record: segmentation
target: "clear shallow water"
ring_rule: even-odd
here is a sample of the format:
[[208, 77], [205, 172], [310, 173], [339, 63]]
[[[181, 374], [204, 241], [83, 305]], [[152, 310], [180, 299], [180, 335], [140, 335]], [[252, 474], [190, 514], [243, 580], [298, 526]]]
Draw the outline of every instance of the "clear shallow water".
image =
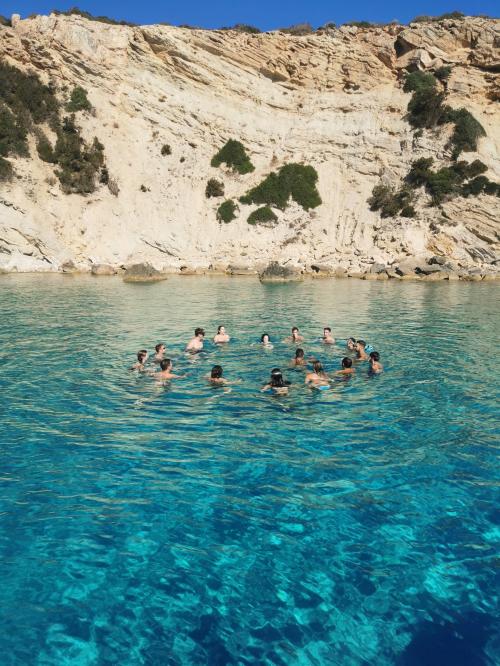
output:
[[[0, 437], [2, 456], [0, 475], [0, 651], [2, 664], [82, 665], [93, 664], [259, 664], [341, 666], [491, 665], [500, 663], [499, 582], [500, 521], [498, 459], [498, 288], [491, 284], [404, 284], [340, 281], [262, 286], [252, 278], [174, 278], [154, 286], [126, 285], [117, 279], [58, 276], [2, 276], [0, 283]], [[255, 343], [264, 330], [279, 342], [295, 323], [310, 341], [329, 323], [337, 337], [363, 336], [381, 352], [387, 372], [372, 379], [362, 370], [355, 379], [321, 393], [303, 389], [301, 372], [287, 372], [295, 387], [288, 397], [273, 398], [257, 391], [273, 366], [285, 367], [294, 350], [282, 344], [266, 352]], [[189, 377], [165, 387], [126, 371], [139, 347], [149, 348], [163, 340], [178, 369]], [[229, 346], [188, 360], [181, 349], [196, 325], [203, 325], [211, 336], [221, 322], [235, 338]], [[216, 361], [224, 366], [226, 377], [244, 379], [229, 392], [207, 386], [202, 377]], [[344, 350], [307, 342], [303, 346], [333, 370]]]

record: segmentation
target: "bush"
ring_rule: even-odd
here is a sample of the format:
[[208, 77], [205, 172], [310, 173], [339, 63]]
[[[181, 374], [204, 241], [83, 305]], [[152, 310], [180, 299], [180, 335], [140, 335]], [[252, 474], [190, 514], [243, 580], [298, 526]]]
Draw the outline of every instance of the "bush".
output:
[[407, 74], [404, 81], [403, 90], [405, 93], [414, 92], [426, 89], [435, 88], [436, 84], [436, 79], [431, 73], [419, 71], [415, 71]]
[[241, 202], [247, 204], [253, 203], [274, 206], [282, 210], [288, 206], [290, 197], [305, 210], [317, 207], [322, 203], [316, 184], [318, 177], [316, 170], [310, 166], [294, 163], [283, 166], [277, 173], [273, 172], [266, 177], [259, 185], [251, 189], [247, 194], [240, 198]]
[[410, 189], [404, 186], [396, 192], [392, 186], [380, 183], [373, 188], [372, 192], [372, 196], [367, 200], [371, 211], [380, 211], [383, 218], [394, 217], [404, 210], [407, 214], [410, 210], [413, 210], [413, 215], [404, 214], [405, 217], [414, 217], [416, 213], [410, 205], [413, 198], [413, 194]]
[[164, 144], [161, 149], [161, 154], [162, 156], [166, 156], [171, 155], [172, 152], [171, 149], [170, 145], [166, 144]]
[[448, 19], [463, 19], [466, 15], [459, 11], [452, 11], [454, 12], [445, 13], [439, 16], [420, 15], [411, 20], [410, 23], [418, 23], [437, 22]]
[[441, 66], [434, 72], [434, 76], [439, 80], [443, 82], [446, 82], [450, 76], [452, 71], [452, 67], [450, 66]]
[[80, 111], [89, 111], [93, 108], [91, 104], [87, 97], [87, 91], [80, 86], [76, 86], [73, 90], [71, 94], [70, 99], [66, 107], [68, 111], [73, 113]]
[[451, 195], [457, 193], [460, 180], [453, 168], [444, 167], [435, 172], [430, 172], [427, 182], [426, 188], [431, 197], [433, 206], [438, 205]]
[[52, 124], [57, 123], [59, 118], [59, 104], [52, 88], [41, 83], [37, 76], [33, 74], [27, 74], [12, 66], [0, 62], [0, 98], [11, 110], [17, 117], [19, 123], [22, 115], [26, 130], [31, 122], [37, 124], [45, 122]]
[[281, 28], [280, 31], [281, 32], [295, 36], [302, 36], [312, 34], [314, 31], [310, 23], [306, 22], [290, 26], [286, 28]]
[[431, 168], [434, 162], [433, 158], [421, 158], [412, 162], [410, 170], [405, 179], [406, 183], [412, 188], [416, 188], [427, 184], [429, 176], [431, 172]]
[[454, 132], [450, 140], [450, 145], [452, 148], [452, 158], [456, 160], [462, 151], [469, 152], [476, 151], [479, 138], [486, 136], [486, 132], [482, 126], [466, 108], [461, 108], [451, 113], [451, 119], [455, 124]]
[[481, 174], [462, 186], [462, 194], [464, 197], [473, 196], [477, 196], [483, 193], [493, 195], [500, 193], [500, 186]]
[[65, 11], [57, 10], [52, 10], [51, 13], [55, 15], [61, 15], [68, 16], [75, 15], [80, 16], [89, 20], [95, 21], [112, 25], [124, 25], [132, 27], [137, 26], [137, 24], [133, 23], [123, 20], [118, 21], [112, 18], [105, 16], [95, 16], [86, 11], [81, 10], [76, 7], [70, 9]]
[[10, 162], [2, 157], [0, 157], [0, 182], [8, 181], [12, 178], [13, 172], [12, 166]]
[[96, 188], [96, 175], [104, 165], [103, 145], [95, 137], [91, 146], [87, 145], [81, 137], [74, 121], [74, 115], [65, 119], [59, 132], [54, 150], [55, 157], [60, 168], [56, 173], [61, 183], [62, 188], [65, 193], [76, 193], [85, 194], [93, 192]]
[[352, 26], [362, 28], [369, 28], [375, 25], [367, 21], [351, 21], [344, 24], [344, 25], [348, 26]]
[[53, 148], [50, 142], [44, 134], [40, 131], [38, 138], [36, 146], [38, 155], [45, 162], [54, 164], [58, 162], [57, 161]]
[[227, 142], [211, 160], [211, 167], [218, 167], [223, 163], [233, 170], [243, 175], [254, 171], [254, 167], [250, 160], [242, 143], [238, 141], [230, 139]]
[[236, 212], [238, 209], [236, 205], [233, 200], [227, 200], [219, 206], [217, 210], [217, 220], [220, 222], [229, 223], [236, 218]]
[[109, 191], [113, 196], [117, 197], [120, 191], [117, 181], [113, 179], [109, 178], [108, 179], [108, 183], [107, 183]]
[[414, 91], [407, 108], [408, 112], [408, 120], [411, 126], [415, 128], [431, 128], [438, 124], [442, 119], [444, 94], [437, 91], [434, 87], [424, 86], [419, 89]]
[[272, 209], [268, 206], [264, 206], [252, 212], [249, 216], [247, 220], [248, 223], [253, 225], [263, 223], [272, 223], [276, 222], [278, 218]]
[[8, 157], [10, 154], [22, 156], [28, 156], [27, 130], [25, 119], [20, 120], [5, 106], [0, 108], [0, 157]]
[[0, 15], [0, 26], [11, 27], [12, 25], [11, 20], [6, 17], [2, 15]]
[[240, 32], [251, 34], [260, 34], [261, 30], [258, 28], [251, 25], [245, 24], [236, 24], [232, 29], [237, 31]]
[[205, 193], [206, 198], [212, 198], [220, 197], [224, 195], [224, 187], [223, 183], [213, 178], [208, 181], [206, 186]]
[[402, 208], [402, 209], [400, 213], [401, 216], [407, 218], [415, 218], [417, 214], [415, 209], [412, 205], [407, 205]]

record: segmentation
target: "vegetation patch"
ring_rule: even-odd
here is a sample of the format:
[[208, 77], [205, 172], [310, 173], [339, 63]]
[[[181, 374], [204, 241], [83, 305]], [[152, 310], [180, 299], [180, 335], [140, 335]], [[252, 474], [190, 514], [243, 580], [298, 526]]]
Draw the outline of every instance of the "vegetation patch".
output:
[[254, 171], [254, 167], [250, 160], [242, 143], [236, 140], [230, 139], [227, 142], [211, 160], [211, 167], [218, 167], [223, 163], [233, 170], [243, 175]]
[[[390, 185], [380, 183], [373, 188], [372, 192], [372, 196], [367, 200], [371, 211], [380, 211], [383, 218], [394, 217], [402, 213], [404, 208], [406, 217], [415, 217], [415, 211], [411, 205], [413, 198], [413, 194], [410, 188], [403, 186], [398, 190]], [[408, 215], [409, 212], [413, 214]]]
[[318, 174], [312, 166], [294, 163], [283, 166], [278, 172], [271, 172], [263, 181], [240, 198], [240, 202], [247, 204], [260, 204], [274, 207], [284, 210], [292, 199], [305, 210], [315, 208], [322, 203], [316, 184], [318, 179]]
[[11, 20], [6, 17], [2, 15], [0, 15], [0, 26], [9, 27], [13, 26], [12, 25]]
[[206, 186], [205, 193], [206, 198], [213, 198], [220, 197], [224, 195], [224, 184], [216, 179], [213, 178], [208, 181]]
[[277, 216], [272, 209], [268, 206], [264, 206], [257, 209], [250, 214], [247, 220], [248, 223], [253, 225], [260, 224], [265, 224], [274, 223], [278, 220]]
[[62, 188], [65, 193], [72, 193], [87, 194], [93, 192], [96, 188], [96, 181], [97, 175], [104, 166], [104, 146], [95, 138], [90, 146], [83, 140], [75, 123], [74, 116], [65, 117], [59, 131], [54, 151], [55, 158], [59, 167], [56, 173], [61, 183]]
[[75, 15], [80, 16], [89, 20], [95, 21], [112, 25], [124, 25], [132, 27], [137, 26], [137, 24], [133, 23], [123, 20], [118, 21], [112, 18], [105, 16], [95, 16], [86, 11], [80, 9], [76, 7], [64, 11], [60, 10], [52, 10], [51, 13], [57, 16], [59, 15], [68, 16]]
[[80, 111], [89, 111], [92, 109], [92, 105], [88, 99], [86, 90], [79, 86], [76, 86], [71, 93], [70, 100], [67, 105], [67, 110], [72, 113]]
[[220, 222], [229, 223], [236, 218], [236, 213], [238, 208], [233, 200], [227, 200], [218, 207], [217, 212], [217, 220]]

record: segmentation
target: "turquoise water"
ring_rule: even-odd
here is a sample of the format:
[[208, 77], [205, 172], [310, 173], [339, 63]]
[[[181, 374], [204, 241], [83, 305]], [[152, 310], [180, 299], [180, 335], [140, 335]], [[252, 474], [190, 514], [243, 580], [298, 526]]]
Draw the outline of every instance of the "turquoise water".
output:
[[[498, 287], [491, 284], [427, 284], [327, 281], [262, 286], [255, 279], [179, 277], [152, 286], [127, 285], [113, 278], [19, 275], [0, 278], [0, 438], [2, 452], [0, 478], [0, 650], [2, 665], [165, 665], [232, 664], [366, 666], [472, 666], [500, 664], [499, 581], [500, 520], [498, 458]], [[341, 346], [326, 349], [313, 340], [328, 323], [337, 337], [362, 336], [380, 350], [386, 373], [370, 378], [364, 369], [353, 379], [321, 393], [303, 388], [303, 373], [286, 371], [294, 386], [289, 396], [275, 397], [258, 392], [273, 366], [286, 367], [294, 349], [279, 342], [296, 323], [307, 338], [304, 348], [334, 370], [343, 354]], [[126, 371], [138, 349], [164, 340], [177, 370], [189, 376], [167, 386]], [[224, 324], [235, 340], [221, 350], [208, 343], [204, 355], [188, 359], [181, 350], [196, 325], [204, 325], [211, 338], [218, 324]], [[243, 379], [228, 391], [208, 386], [202, 377], [215, 362], [223, 365], [227, 379]], [[272, 351], [262, 350], [256, 341], [265, 330], [277, 343]]]

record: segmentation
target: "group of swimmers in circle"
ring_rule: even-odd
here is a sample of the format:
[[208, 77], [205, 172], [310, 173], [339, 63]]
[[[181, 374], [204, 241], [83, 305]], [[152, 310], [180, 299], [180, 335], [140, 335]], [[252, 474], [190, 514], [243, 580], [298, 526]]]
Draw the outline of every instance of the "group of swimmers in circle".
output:
[[[306, 358], [303, 346], [297, 346], [294, 357], [290, 362], [290, 367], [305, 370], [305, 385], [315, 389], [322, 390], [330, 388], [332, 382], [342, 377], [346, 379], [354, 375], [361, 364], [368, 363], [368, 373], [379, 374], [384, 370], [380, 360], [380, 354], [363, 340], [350, 337], [345, 342], [345, 349], [353, 356], [344, 356], [341, 361], [341, 368], [329, 374], [325, 371], [321, 362], [314, 357]], [[137, 361], [129, 370], [150, 374], [156, 380], [165, 382], [171, 380], [183, 378], [187, 375], [174, 374], [172, 360], [165, 357], [167, 347], [162, 343], [157, 343], [152, 361], [160, 367], [156, 372], [146, 366], [150, 356], [145, 348], [137, 352]], [[286, 395], [292, 383], [283, 377], [281, 369], [276, 367], [271, 370], [270, 378], [260, 391]], [[205, 332], [203, 328], [196, 328], [193, 337], [186, 345], [185, 352], [195, 355], [204, 349]], [[242, 380], [228, 381], [223, 375], [223, 367], [215, 364], [206, 378], [211, 385], [225, 385], [237, 383]], [[304, 338], [296, 326], [291, 329], [291, 335], [282, 341], [287, 344], [302, 345]], [[225, 345], [231, 341], [224, 327], [220, 325], [212, 341], [217, 345]], [[335, 345], [336, 341], [330, 327], [324, 327], [321, 342], [326, 345]], [[273, 344], [268, 333], [263, 333], [259, 342], [263, 348], [272, 349]]]

